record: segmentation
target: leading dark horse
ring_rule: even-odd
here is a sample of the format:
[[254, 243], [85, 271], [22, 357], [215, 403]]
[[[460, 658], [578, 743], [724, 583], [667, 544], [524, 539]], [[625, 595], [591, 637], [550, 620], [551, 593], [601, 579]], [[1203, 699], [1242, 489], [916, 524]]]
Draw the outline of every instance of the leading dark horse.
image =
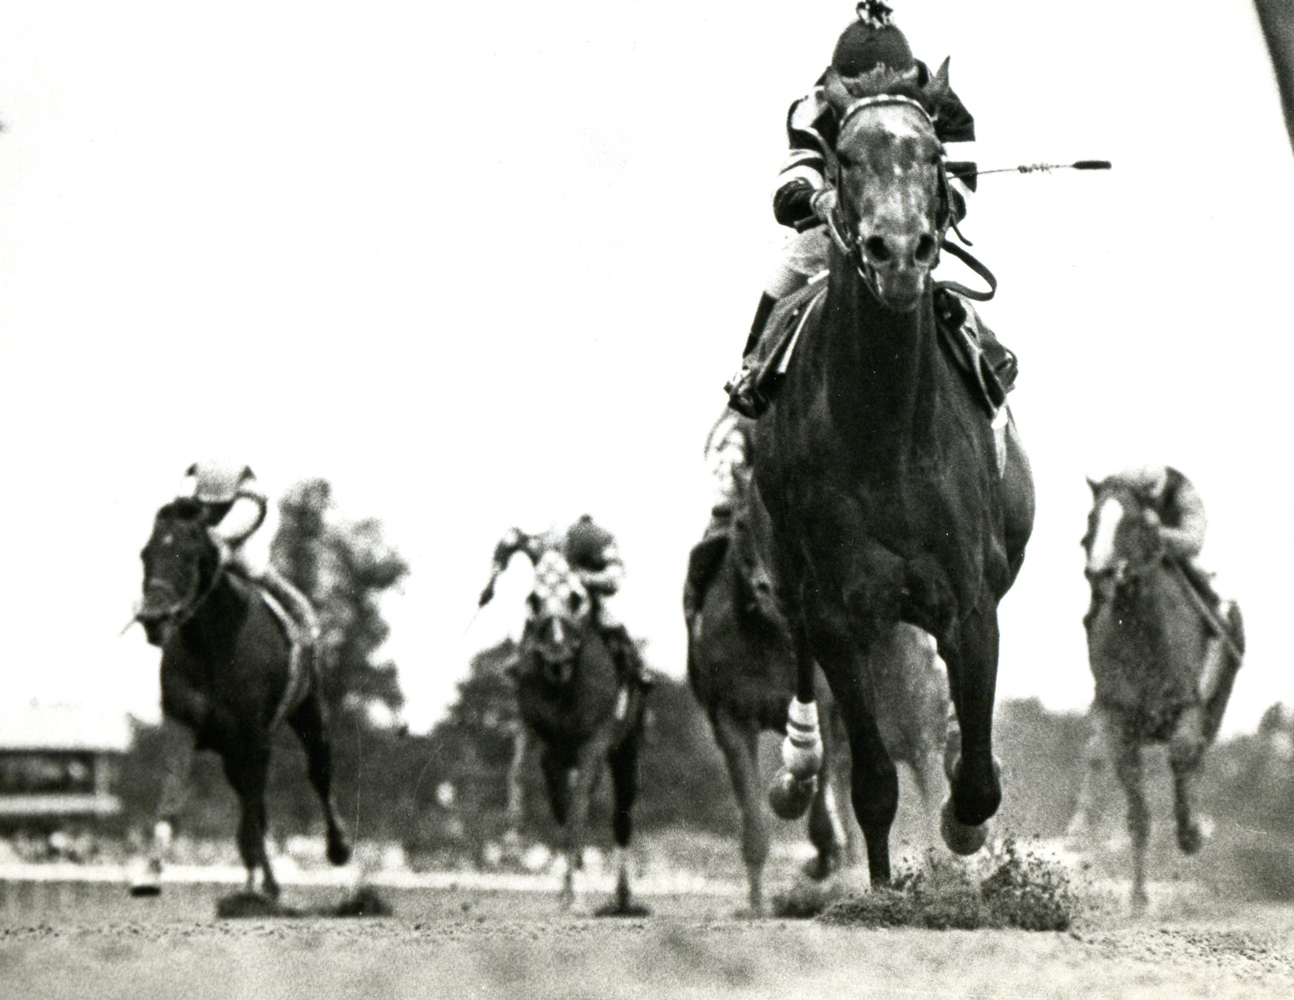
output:
[[[761, 731], [786, 730], [786, 706], [796, 687], [796, 664], [789, 627], [775, 597], [768, 567], [769, 532], [766, 514], [744, 466], [733, 470], [726, 534], [705, 538], [693, 551], [684, 606], [688, 634], [687, 671], [692, 690], [706, 712], [727, 765], [742, 816], [742, 857], [747, 868], [749, 911], [760, 915], [764, 910], [763, 871], [769, 848], [769, 834], [759, 791], [758, 744]], [[884, 709], [878, 720], [890, 756], [910, 766], [934, 832], [945, 781], [943, 767], [949, 725], [947, 687], [928, 636], [911, 626], [898, 625], [872, 645], [862, 676]], [[823, 766], [809, 814], [808, 835], [817, 852], [804, 869], [811, 878], [827, 878], [854, 849], [838, 811], [839, 785], [848, 780], [849, 760], [843, 732], [828, 692], [820, 691], [825, 721]], [[730, 413], [719, 426], [746, 441], [742, 451], [749, 454], [754, 421]]]
[[934, 123], [947, 91], [947, 62], [924, 87], [906, 77], [827, 80], [827, 93], [838, 115], [832, 250], [825, 305], [802, 331], [774, 406], [757, 424], [754, 477], [773, 524], [776, 578], [796, 643], [798, 693], [789, 713], [786, 767], [772, 791], [775, 809], [793, 815], [807, 807], [821, 755], [813, 687], [813, 661], [820, 663], [842, 712], [851, 745], [853, 805], [865, 838], [872, 881], [882, 885], [890, 879], [889, 832], [897, 808], [897, 771], [884, 743], [876, 715], [885, 708], [862, 681], [862, 665], [871, 647], [898, 622], [909, 622], [933, 635], [946, 669], [962, 737], [941, 827], [951, 849], [968, 854], [983, 844], [986, 822], [1001, 804], [1000, 773], [992, 752], [992, 725], [999, 640], [997, 606], [1020, 570], [1033, 519], [1033, 489], [1029, 466], [1008, 419], [999, 436], [936, 320], [932, 274], [951, 220], [947, 182]]
[[351, 852], [331, 798], [331, 754], [313, 654], [308, 647], [293, 657], [286, 626], [251, 583], [225, 570], [196, 501], [181, 498], [158, 510], [149, 540], [143, 551], [143, 603], [137, 614], [151, 644], [161, 647], [161, 696], [164, 715], [192, 731], [195, 748], [216, 750], [242, 807], [237, 839], [251, 892], [257, 868], [261, 869], [263, 892], [274, 898], [279, 892], [265, 849], [265, 791], [272, 735], [282, 719], [297, 733], [307, 754], [309, 777], [323, 805], [327, 826], [327, 856], [332, 865], [346, 864]]
[[1097, 598], [1086, 623], [1089, 659], [1094, 679], [1093, 732], [1085, 781], [1071, 829], [1077, 832], [1085, 826], [1091, 801], [1092, 757], [1108, 752], [1127, 798], [1134, 873], [1130, 902], [1138, 910], [1147, 904], [1145, 859], [1149, 834], [1149, 813], [1143, 786], [1141, 747], [1149, 742], [1167, 743], [1174, 782], [1177, 841], [1182, 852], [1195, 853], [1202, 845], [1202, 833], [1194, 817], [1194, 788], [1205, 750], [1215, 739], [1243, 656], [1244, 632], [1239, 606], [1231, 602], [1215, 615], [1164, 545], [1163, 538], [1135, 491], [1115, 476], [1091, 485], [1093, 504], [1083, 542], [1087, 557], [1086, 573]]
[[522, 548], [535, 562], [535, 583], [527, 598], [529, 610], [514, 671], [520, 719], [541, 745], [540, 764], [554, 817], [563, 828], [566, 863], [562, 893], [564, 907], [577, 907], [576, 872], [582, 868], [590, 800], [604, 760], [610, 764], [614, 799], [612, 823], [618, 873], [615, 902], [597, 911], [605, 915], [643, 912], [630, 901], [627, 848], [632, 834], [632, 808], [637, 792], [639, 750], [643, 732], [645, 692], [641, 685], [624, 679], [594, 623], [590, 595], [556, 546], [535, 550]]

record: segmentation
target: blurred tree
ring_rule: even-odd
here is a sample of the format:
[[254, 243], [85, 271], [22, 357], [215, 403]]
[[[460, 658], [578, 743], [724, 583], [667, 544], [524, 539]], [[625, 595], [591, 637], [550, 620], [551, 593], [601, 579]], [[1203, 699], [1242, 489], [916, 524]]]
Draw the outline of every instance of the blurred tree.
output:
[[407, 563], [383, 540], [379, 521], [371, 519], [349, 522], [331, 519], [331, 488], [326, 480], [316, 478], [300, 482], [287, 491], [279, 502], [280, 522], [269, 552], [272, 563], [310, 598], [319, 615], [324, 648], [323, 669], [324, 695], [333, 712], [364, 714], [377, 702], [394, 712], [404, 703], [393, 662], [375, 662], [376, 653], [390, 633], [378, 607], [381, 594], [398, 585], [408, 571]]

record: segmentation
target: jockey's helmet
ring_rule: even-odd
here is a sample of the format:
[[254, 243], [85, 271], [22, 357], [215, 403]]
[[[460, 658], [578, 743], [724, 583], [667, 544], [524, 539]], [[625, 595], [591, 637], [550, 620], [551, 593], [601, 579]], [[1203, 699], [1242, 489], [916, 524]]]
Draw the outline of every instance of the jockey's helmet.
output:
[[572, 566], [601, 568], [605, 563], [607, 550], [614, 545], [614, 538], [611, 533], [597, 524], [587, 513], [569, 527], [567, 532], [564, 546], [566, 558]]
[[889, 18], [889, 10], [883, 3], [866, 2], [858, 4], [858, 18], [847, 27], [839, 37], [832, 56], [832, 66], [841, 76], [854, 77], [870, 73], [882, 66], [897, 72], [909, 70], [915, 67], [916, 63], [908, 42], [902, 31], [892, 24]]
[[231, 504], [238, 496], [240, 489], [256, 478], [248, 466], [231, 464], [220, 462], [198, 462], [191, 465], [186, 471], [186, 477], [192, 481], [191, 494], [194, 499], [207, 504]]

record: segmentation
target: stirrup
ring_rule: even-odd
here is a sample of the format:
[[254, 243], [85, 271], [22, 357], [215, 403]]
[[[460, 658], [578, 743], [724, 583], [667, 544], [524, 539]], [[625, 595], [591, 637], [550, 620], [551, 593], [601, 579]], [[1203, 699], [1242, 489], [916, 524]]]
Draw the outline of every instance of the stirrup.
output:
[[755, 386], [759, 376], [757, 372], [744, 366], [724, 387], [729, 397], [729, 407], [738, 413], [751, 419], [757, 419], [767, 410], [771, 400]]

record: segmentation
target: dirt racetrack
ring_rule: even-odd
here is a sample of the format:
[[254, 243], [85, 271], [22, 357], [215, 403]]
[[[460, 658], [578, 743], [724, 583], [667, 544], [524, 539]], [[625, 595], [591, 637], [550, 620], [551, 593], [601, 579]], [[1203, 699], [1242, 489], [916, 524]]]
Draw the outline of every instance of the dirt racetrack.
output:
[[[178, 998], [256, 998], [509, 997], [572, 1000], [639, 997], [1003, 997], [1294, 997], [1294, 906], [1231, 903], [1180, 887], [1156, 886], [1150, 916], [1131, 919], [1113, 899], [1098, 900], [1069, 932], [869, 930], [828, 927], [811, 921], [737, 919], [741, 891], [646, 895], [653, 914], [632, 920], [561, 916], [551, 893], [482, 888], [467, 875], [456, 887], [381, 890], [396, 914], [388, 918], [340, 919], [306, 918], [215, 920], [215, 900], [229, 888], [207, 884], [171, 886], [158, 899], [128, 899], [121, 884], [5, 884], [0, 915], [0, 997], [171, 1000]], [[296, 886], [285, 890], [285, 902], [301, 907], [336, 902], [344, 892], [336, 887]]]

